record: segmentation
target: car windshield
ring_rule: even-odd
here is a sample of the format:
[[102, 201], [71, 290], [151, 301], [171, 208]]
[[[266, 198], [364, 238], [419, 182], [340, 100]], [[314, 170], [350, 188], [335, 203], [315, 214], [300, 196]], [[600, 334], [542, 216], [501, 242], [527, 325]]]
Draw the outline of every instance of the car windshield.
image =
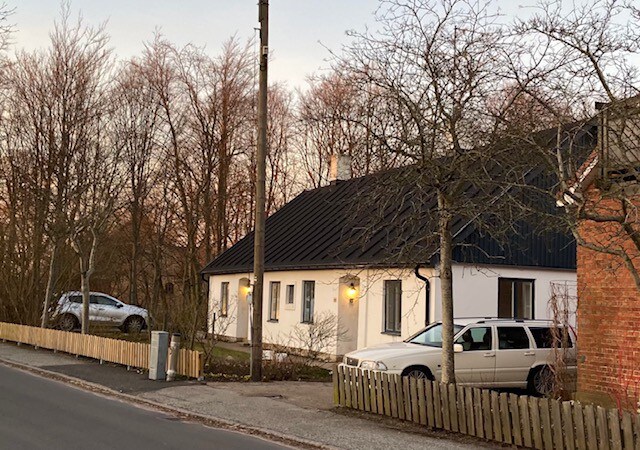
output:
[[[410, 338], [406, 342], [410, 343], [430, 346], [435, 347], [442, 347], [442, 324], [438, 323], [430, 326], [421, 332]], [[454, 336], [458, 333], [464, 328], [463, 326], [454, 324]]]

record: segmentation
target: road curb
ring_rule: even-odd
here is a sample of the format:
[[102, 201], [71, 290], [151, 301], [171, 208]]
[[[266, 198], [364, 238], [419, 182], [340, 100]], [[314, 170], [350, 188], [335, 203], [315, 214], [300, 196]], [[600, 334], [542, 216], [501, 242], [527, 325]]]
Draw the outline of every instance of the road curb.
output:
[[299, 448], [333, 450], [338, 450], [338, 448], [321, 443], [289, 435], [258, 427], [253, 427], [229, 420], [197, 413], [146, 399], [134, 395], [123, 393], [99, 384], [56, 372], [5, 359], [0, 357], [0, 364], [61, 382], [74, 387], [102, 395], [106, 397], [117, 399], [163, 412], [177, 415], [184, 420], [201, 423], [210, 427], [228, 430], [263, 438], [267, 440]]

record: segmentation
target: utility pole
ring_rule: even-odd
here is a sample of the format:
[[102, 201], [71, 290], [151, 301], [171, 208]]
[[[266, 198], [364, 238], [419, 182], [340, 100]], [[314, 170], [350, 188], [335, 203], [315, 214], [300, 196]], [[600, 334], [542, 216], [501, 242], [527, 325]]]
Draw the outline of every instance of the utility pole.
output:
[[251, 360], [251, 381], [262, 381], [262, 342], [263, 320], [263, 294], [265, 239], [265, 189], [266, 167], [267, 133], [267, 94], [268, 80], [267, 76], [268, 62], [268, 12], [269, 4], [268, 0], [259, 0], [260, 43], [259, 60], [260, 69], [257, 113], [258, 117], [258, 131], [256, 161], [256, 193], [254, 239], [254, 277], [252, 301]]

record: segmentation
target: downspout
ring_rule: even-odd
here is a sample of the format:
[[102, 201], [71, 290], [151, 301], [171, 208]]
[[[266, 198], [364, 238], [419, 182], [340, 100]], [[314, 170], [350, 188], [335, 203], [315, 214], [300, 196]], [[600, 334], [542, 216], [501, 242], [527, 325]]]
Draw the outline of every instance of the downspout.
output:
[[430, 306], [430, 282], [428, 278], [421, 275], [419, 271], [420, 267], [419, 263], [415, 268], [414, 272], [417, 278], [421, 280], [425, 283], [426, 298], [425, 311], [425, 325], [429, 325], [431, 322], [430, 314], [431, 310]]
[[[206, 319], [207, 325], [207, 333], [209, 333], [209, 322], [210, 294], [209, 289], [210, 291], [210, 286], [209, 282], [210, 274], [204, 273], [200, 273], [200, 277], [202, 281], [206, 284], [206, 307], [207, 315]], [[215, 331], [215, 312], [214, 317], [211, 326], [212, 329], [211, 334], [212, 339]]]

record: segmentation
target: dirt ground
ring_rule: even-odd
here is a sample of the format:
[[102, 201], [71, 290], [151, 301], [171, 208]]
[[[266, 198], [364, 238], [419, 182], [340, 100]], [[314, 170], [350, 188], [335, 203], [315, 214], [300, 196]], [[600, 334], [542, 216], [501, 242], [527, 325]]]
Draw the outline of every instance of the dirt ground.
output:
[[283, 382], [275, 381], [277, 382], [259, 383], [253, 383], [249, 382], [241, 383], [209, 382], [207, 386], [222, 388], [233, 391], [240, 395], [247, 397], [266, 397], [276, 399], [280, 399], [284, 402], [289, 403], [304, 408], [322, 410], [330, 410], [334, 407], [333, 402], [333, 388], [332, 383], [316, 382], [301, 382], [289, 381]]

